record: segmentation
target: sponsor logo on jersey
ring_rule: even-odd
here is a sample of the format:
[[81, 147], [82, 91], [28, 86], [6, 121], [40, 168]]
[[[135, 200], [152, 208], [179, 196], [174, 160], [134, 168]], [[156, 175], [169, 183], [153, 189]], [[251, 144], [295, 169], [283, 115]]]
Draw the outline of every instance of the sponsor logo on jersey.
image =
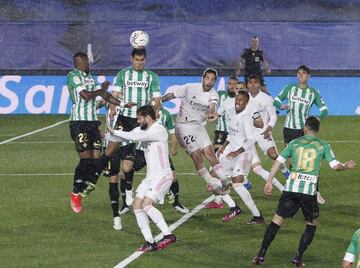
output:
[[94, 84], [94, 80], [92, 78], [86, 77], [84, 78], [84, 82], [86, 85], [93, 84]]
[[140, 87], [144, 88], [148, 87], [149, 83], [148, 81], [133, 81], [127, 80], [126, 83], [127, 86], [130, 87]]
[[205, 112], [209, 107], [208, 105], [202, 104], [191, 100], [189, 103], [191, 106], [193, 110]]
[[310, 104], [310, 100], [308, 99], [303, 98], [298, 96], [292, 96], [291, 99], [292, 102], [299, 102], [303, 104], [308, 105]]

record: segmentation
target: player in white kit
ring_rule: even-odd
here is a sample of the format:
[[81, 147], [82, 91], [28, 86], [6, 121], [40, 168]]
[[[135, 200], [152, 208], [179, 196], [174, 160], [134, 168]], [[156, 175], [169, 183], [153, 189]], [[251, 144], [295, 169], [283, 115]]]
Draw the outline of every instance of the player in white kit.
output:
[[[256, 75], [249, 75], [247, 87], [249, 92], [250, 99], [247, 107], [253, 111], [257, 111], [264, 124], [263, 128], [253, 128], [254, 133], [256, 142], [263, 152], [267, 154], [271, 159], [276, 160], [278, 155], [278, 151], [276, 145], [272, 136], [271, 131], [274, 127], [277, 121], [276, 109], [273, 105], [273, 98], [260, 90], [261, 85], [260, 81], [260, 77]], [[269, 172], [263, 169], [261, 165], [259, 157], [258, 158], [257, 153], [252, 164], [253, 171], [267, 181], [269, 174]], [[284, 163], [281, 168], [286, 179], [289, 175], [289, 172]], [[281, 192], [284, 188], [283, 185], [275, 179], [274, 184]]]
[[255, 142], [253, 130], [253, 122], [251, 110], [247, 109], [247, 104], [249, 100], [249, 94], [244, 91], [240, 91], [230, 105], [226, 107], [226, 113], [228, 124], [228, 136], [226, 141], [222, 147], [218, 150], [219, 162], [223, 165], [225, 174], [232, 178], [233, 188], [254, 216], [246, 223], [251, 224], [260, 224], [264, 223], [264, 220], [256, 206], [248, 190], [244, 186], [243, 184], [245, 177], [250, 173], [253, 156], [253, 146]]
[[[132, 206], [135, 214], [138, 225], [145, 239], [145, 244], [137, 250], [142, 251], [152, 251], [165, 248], [170, 244], [176, 242], [176, 236], [172, 234], [161, 212], [153, 206], [156, 203], [163, 203], [165, 194], [169, 191], [173, 177], [169, 162], [168, 135], [166, 128], [160, 122], [156, 121], [156, 113], [150, 105], [141, 106], [137, 111], [137, 116], [140, 126], [129, 132], [118, 130], [108, 129], [113, 134], [107, 135], [120, 142], [124, 140], [132, 140], [141, 142], [142, 148], [144, 148], [144, 152], [147, 165], [147, 171], [146, 176], [138, 187], [136, 193], [135, 199]], [[162, 239], [156, 243], [154, 240], [150, 227], [149, 218], [152, 220], [164, 235]]]
[[[169, 93], [162, 97], [163, 102], [176, 98], [182, 98], [179, 112], [177, 115], [175, 133], [179, 143], [191, 157], [198, 173], [206, 182], [212, 186], [215, 192], [222, 191], [225, 183], [227, 182], [227, 178], [223, 171], [223, 168], [215, 155], [210, 138], [203, 124], [207, 119], [213, 117], [217, 107], [218, 101], [218, 94], [213, 88], [217, 78], [217, 70], [208, 67], [203, 73], [202, 79], [202, 83], [192, 83], [186, 84], [176, 89], [173, 93]], [[212, 177], [206, 168], [203, 161], [203, 155], [210, 163], [212, 169], [220, 180]]]

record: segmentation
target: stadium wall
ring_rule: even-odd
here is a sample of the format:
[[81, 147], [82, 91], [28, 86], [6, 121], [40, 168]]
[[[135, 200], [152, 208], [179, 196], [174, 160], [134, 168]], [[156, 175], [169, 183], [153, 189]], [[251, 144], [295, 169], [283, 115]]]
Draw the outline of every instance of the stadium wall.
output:
[[[71, 103], [67, 89], [65, 76], [34, 76], [6, 75], [0, 77], [0, 114], [69, 114], [71, 110]], [[360, 77], [311, 77], [310, 84], [319, 90], [329, 109], [329, 115], [360, 115], [360, 93], [359, 89]], [[200, 82], [200, 76], [160, 76], [161, 93], [164, 94], [170, 92], [180, 85], [190, 82]], [[294, 76], [274, 76], [265, 78], [268, 88], [272, 96], [276, 96], [286, 84], [292, 83], [296, 83], [296, 77]], [[177, 113], [180, 104], [180, 100], [174, 100], [163, 104], [172, 114]], [[220, 77], [215, 86], [215, 90], [224, 90], [227, 81], [225, 77]], [[106, 80], [113, 81], [114, 77], [111, 75], [107, 76], [99, 75], [94, 78], [100, 83]], [[317, 114], [316, 108], [313, 113]]]

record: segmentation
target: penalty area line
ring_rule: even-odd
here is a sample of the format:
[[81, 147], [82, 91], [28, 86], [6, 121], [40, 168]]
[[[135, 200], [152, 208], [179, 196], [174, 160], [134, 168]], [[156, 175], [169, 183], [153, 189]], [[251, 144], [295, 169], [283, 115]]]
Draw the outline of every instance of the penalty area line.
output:
[[20, 139], [24, 137], [30, 136], [30, 135], [38, 133], [57, 126], [64, 123], [69, 121], [71, 119], [65, 119], [67, 120], [60, 121], [56, 123], [43, 128], [38, 129], [24, 134], [19, 136], [14, 137], [0, 142], [0, 145], [12, 142], [12, 141]]
[[[194, 208], [188, 213], [184, 215], [178, 220], [174, 223], [169, 226], [169, 228], [172, 232], [174, 230], [191, 218], [194, 215], [204, 208], [210, 202], [214, 200], [214, 195], [212, 195], [206, 199], [200, 204]], [[113, 267], [116, 268], [123, 268], [138, 258], [143, 254], [146, 252], [135, 251], [134, 253]], [[161, 232], [154, 238], [156, 242], [157, 241], [160, 240], [163, 236]]]

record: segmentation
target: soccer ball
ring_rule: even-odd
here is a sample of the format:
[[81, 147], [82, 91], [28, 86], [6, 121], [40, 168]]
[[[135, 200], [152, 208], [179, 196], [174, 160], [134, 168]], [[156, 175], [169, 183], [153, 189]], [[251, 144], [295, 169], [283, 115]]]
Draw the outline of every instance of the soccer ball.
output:
[[149, 43], [149, 37], [147, 33], [143, 31], [139, 30], [133, 32], [132, 33], [130, 37], [130, 43], [133, 48], [137, 49], [141, 49], [146, 47]]

